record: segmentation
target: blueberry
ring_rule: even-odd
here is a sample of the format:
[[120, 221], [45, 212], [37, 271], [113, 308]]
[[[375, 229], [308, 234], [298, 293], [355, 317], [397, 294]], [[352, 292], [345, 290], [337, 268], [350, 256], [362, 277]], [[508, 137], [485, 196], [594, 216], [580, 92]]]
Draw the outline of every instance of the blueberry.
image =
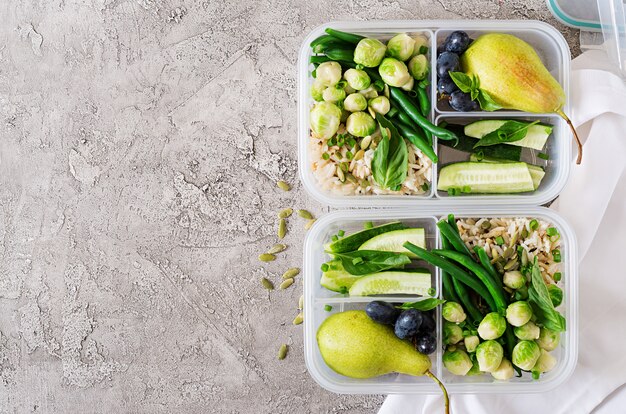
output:
[[421, 353], [427, 355], [433, 353], [436, 349], [436, 338], [434, 334], [430, 333], [426, 333], [420, 335], [416, 337], [414, 342], [417, 350]]
[[459, 58], [456, 54], [449, 52], [443, 52], [437, 59], [437, 73], [440, 78], [448, 77], [448, 71], [458, 71], [459, 67]]
[[462, 54], [466, 50], [470, 43], [470, 39], [467, 33], [463, 31], [454, 31], [447, 37], [444, 43], [444, 48], [446, 51], [458, 54]]
[[395, 333], [398, 338], [403, 339], [408, 338], [413, 336], [417, 333], [422, 322], [422, 313], [415, 309], [409, 309], [402, 312], [396, 321], [394, 329]]
[[422, 321], [421, 325], [419, 329], [419, 333], [431, 333], [435, 331], [436, 325], [433, 316], [432, 316], [428, 313], [423, 313], [422, 317]]
[[472, 100], [470, 95], [459, 90], [454, 92], [450, 96], [450, 105], [454, 110], [462, 112], [468, 112], [478, 110], [479, 106], [477, 102]]
[[368, 303], [365, 310], [367, 315], [374, 321], [381, 324], [386, 324], [393, 325], [401, 312], [391, 304], [387, 302], [381, 301], [373, 301]]
[[448, 95], [455, 91], [459, 89], [452, 79], [448, 77], [441, 77], [438, 82], [437, 85], [437, 89], [440, 94], [444, 94]]

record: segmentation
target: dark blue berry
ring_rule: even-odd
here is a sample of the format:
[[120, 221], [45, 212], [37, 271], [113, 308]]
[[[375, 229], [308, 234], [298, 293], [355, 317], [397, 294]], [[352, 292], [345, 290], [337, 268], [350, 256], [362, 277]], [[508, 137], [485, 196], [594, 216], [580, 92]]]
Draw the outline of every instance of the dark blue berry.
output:
[[368, 303], [365, 310], [367, 315], [374, 321], [381, 324], [386, 324], [391, 325], [395, 324], [396, 320], [401, 312], [391, 304], [387, 302], [381, 301], [373, 301]]
[[411, 337], [415, 335], [418, 331], [421, 325], [422, 321], [422, 313], [415, 309], [409, 309], [402, 312], [396, 321], [394, 329], [395, 334], [398, 338], [403, 339]]
[[437, 59], [437, 72], [438, 76], [442, 78], [449, 76], [448, 72], [454, 72], [459, 70], [459, 58], [456, 54], [449, 52], [443, 52]]
[[479, 106], [477, 102], [472, 100], [470, 95], [459, 90], [454, 92], [450, 96], [450, 105], [455, 111], [466, 112], [474, 111], [479, 109]]
[[434, 318], [428, 313], [423, 313], [422, 316], [422, 321], [421, 325], [419, 329], [419, 333], [433, 333], [435, 330], [436, 326]]
[[458, 54], [462, 54], [466, 50], [470, 43], [470, 39], [467, 33], [463, 31], [454, 31], [447, 37], [444, 43], [444, 48], [446, 51]]
[[426, 333], [419, 335], [415, 338], [414, 343], [417, 350], [421, 353], [427, 355], [433, 353], [436, 349], [436, 338], [434, 334], [430, 333]]
[[449, 95], [453, 92], [459, 89], [452, 79], [449, 77], [441, 77], [438, 81], [437, 86], [437, 90], [440, 94], [444, 94]]

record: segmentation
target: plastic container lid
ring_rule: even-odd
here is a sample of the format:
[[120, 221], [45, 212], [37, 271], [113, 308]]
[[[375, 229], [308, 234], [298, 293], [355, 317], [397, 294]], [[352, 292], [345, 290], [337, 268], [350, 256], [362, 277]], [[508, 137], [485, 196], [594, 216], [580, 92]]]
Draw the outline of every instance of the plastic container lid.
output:
[[[546, 0], [547, 5], [553, 15], [564, 24], [572, 27], [584, 30], [601, 31], [601, 25], [596, 0]], [[598, 0], [598, 2], [603, 2], [603, 0]]]

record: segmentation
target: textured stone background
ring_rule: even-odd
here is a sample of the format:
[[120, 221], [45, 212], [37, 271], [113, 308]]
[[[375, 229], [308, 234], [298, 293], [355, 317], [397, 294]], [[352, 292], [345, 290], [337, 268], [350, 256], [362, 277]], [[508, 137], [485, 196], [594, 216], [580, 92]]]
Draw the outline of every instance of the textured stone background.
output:
[[[307, 208], [319, 215], [326, 209], [310, 200], [296, 181], [296, 56], [302, 39], [309, 30], [325, 21], [339, 19], [500, 18], [545, 20], [561, 29], [577, 54], [577, 32], [555, 23], [542, 0], [300, 1], [70, 0], [4, 0], [0, 8], [0, 412], [217, 412], [222, 413], [375, 412], [383, 396], [336, 396], [321, 389], [307, 375], [303, 360], [301, 329], [290, 324], [295, 314], [302, 281], [288, 290], [269, 294], [258, 286], [263, 274], [277, 281], [284, 268], [300, 265], [303, 220], [291, 219], [287, 251], [275, 262], [262, 267], [255, 257], [274, 242], [276, 210], [283, 207]], [[292, 345], [288, 358], [280, 363], [275, 355], [281, 342]], [[294, 189], [287, 194], [274, 187], [279, 178], [293, 183]]]

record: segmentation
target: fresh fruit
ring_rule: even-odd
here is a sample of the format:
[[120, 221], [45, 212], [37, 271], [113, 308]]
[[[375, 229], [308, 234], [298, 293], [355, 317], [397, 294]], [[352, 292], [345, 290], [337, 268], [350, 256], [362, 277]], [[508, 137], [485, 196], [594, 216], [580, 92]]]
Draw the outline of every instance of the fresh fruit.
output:
[[409, 294], [426, 296], [431, 286], [431, 276], [429, 272], [425, 271], [385, 271], [359, 277], [352, 285], [349, 290], [350, 296], [363, 296], [387, 294]]
[[384, 233], [370, 239], [361, 245], [358, 250], [370, 250], [396, 252], [405, 254], [411, 258], [416, 258], [415, 255], [403, 247], [403, 244], [408, 241], [420, 247], [425, 247], [425, 233], [423, 228], [408, 228], [410, 229], [397, 230]]
[[415, 339], [415, 346], [418, 351], [423, 354], [427, 355], [433, 353], [436, 349], [436, 337], [431, 333], [424, 333], [418, 335]]
[[516, 193], [530, 191], [534, 191], [534, 186], [533, 181], [526, 164], [522, 162], [498, 163], [470, 162], [461, 162], [447, 165], [440, 170], [439, 179], [437, 189], [445, 191], [452, 189], [458, 189], [462, 192], [471, 193]]
[[365, 310], [367, 315], [375, 322], [382, 324], [394, 325], [397, 319], [400, 314], [400, 310], [396, 308], [393, 304], [383, 301], [373, 301], [368, 303]]
[[353, 310], [334, 314], [330, 316], [320, 325], [316, 336], [320, 352], [327, 365], [337, 373], [353, 378], [370, 378], [394, 372], [417, 376], [423, 375], [431, 368], [431, 362], [429, 358], [415, 350], [409, 342], [402, 340], [395, 336], [391, 327], [379, 324], [371, 320], [364, 311]]
[[357, 249], [365, 242], [373, 237], [386, 232], [406, 228], [406, 226], [400, 222], [393, 222], [360, 231], [332, 242], [324, 246], [326, 251], [333, 253], [340, 253], [353, 251]]
[[421, 325], [422, 321], [422, 313], [415, 309], [407, 309], [400, 314], [395, 323], [394, 330], [396, 336], [401, 339], [405, 339], [414, 336], [418, 331]]
[[449, 52], [442, 52], [438, 57], [436, 63], [437, 69], [437, 73], [439, 77], [448, 77], [450, 72], [454, 72], [458, 70], [459, 66], [459, 57], [457, 54]]
[[435, 331], [436, 325], [436, 324], [431, 312], [422, 312], [422, 322], [419, 329], [419, 333], [431, 333]]
[[462, 31], [454, 31], [447, 37], [445, 41], [443, 46], [446, 51], [458, 54], [462, 54], [467, 48], [470, 42], [470, 39], [466, 32]]
[[459, 90], [458, 87], [451, 78], [447, 77], [441, 77], [438, 81], [437, 86], [437, 90], [439, 94], [444, 94], [449, 95], [458, 90]]
[[566, 121], [571, 129], [578, 146], [578, 156], [577, 163], [581, 163], [582, 155], [582, 145], [570, 120], [562, 110], [566, 102], [564, 90], [546, 68], [534, 49], [529, 44], [513, 35], [498, 33], [488, 33], [480, 36], [470, 45], [460, 59], [462, 69], [469, 76], [476, 75], [480, 83], [480, 89], [489, 94], [495, 103], [504, 108], [536, 113], [556, 113]]
[[465, 112], [469, 112], [474, 111], [479, 109], [479, 105], [476, 101], [472, 100], [470, 94], [457, 90], [451, 93], [449, 102], [451, 107], [456, 111]]

